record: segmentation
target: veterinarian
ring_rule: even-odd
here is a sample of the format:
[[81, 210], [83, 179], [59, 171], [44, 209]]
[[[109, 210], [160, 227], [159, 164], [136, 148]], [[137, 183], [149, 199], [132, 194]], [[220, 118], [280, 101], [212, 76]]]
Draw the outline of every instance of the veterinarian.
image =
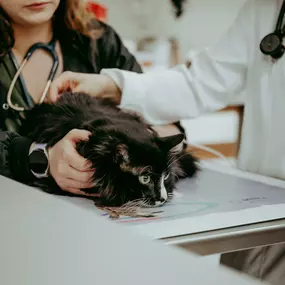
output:
[[[53, 70], [55, 78], [63, 72], [68, 71], [90, 73], [99, 73], [102, 68], [117, 68], [141, 73], [141, 68], [135, 59], [124, 46], [119, 36], [110, 26], [98, 22], [85, 10], [85, 0], [0, 0], [0, 174], [14, 179], [26, 183], [51, 175], [62, 189], [75, 194], [85, 194], [78, 189], [91, 187], [90, 179], [94, 172], [89, 167], [88, 163], [75, 150], [75, 141], [88, 139], [89, 133], [82, 130], [73, 130], [55, 146], [48, 151], [44, 145], [39, 144], [17, 134], [25, 115], [25, 110], [33, 107], [34, 103], [38, 103], [48, 83], [47, 79], [56, 59], [58, 64]], [[39, 42], [44, 43], [51, 52], [41, 49], [34, 50], [24, 67], [21, 80], [17, 81], [13, 88], [12, 81], [24, 60], [30, 47]], [[10, 101], [7, 94], [12, 90]]]
[[[116, 69], [106, 69], [101, 71], [101, 75], [64, 74], [55, 81], [51, 89], [51, 100], [56, 100], [57, 96], [68, 86], [72, 88], [68, 83], [73, 83], [75, 91], [86, 91], [95, 96], [108, 96], [114, 98], [124, 108], [141, 113], [151, 124], [167, 124], [178, 120], [194, 118], [206, 113], [216, 111], [225, 107], [233, 101], [234, 97], [242, 91], [246, 91], [243, 133], [240, 152], [238, 160], [238, 167], [244, 170], [285, 180], [285, 132], [284, 128], [285, 116], [285, 59], [284, 48], [282, 43], [285, 32], [284, 22], [285, 4], [279, 0], [249, 0], [244, 5], [234, 23], [221, 39], [210, 48], [203, 50], [191, 59], [191, 66], [183, 64], [172, 69], [153, 74], [137, 74]], [[223, 263], [277, 285], [285, 284], [285, 244], [273, 246], [224, 255], [221, 259]]]

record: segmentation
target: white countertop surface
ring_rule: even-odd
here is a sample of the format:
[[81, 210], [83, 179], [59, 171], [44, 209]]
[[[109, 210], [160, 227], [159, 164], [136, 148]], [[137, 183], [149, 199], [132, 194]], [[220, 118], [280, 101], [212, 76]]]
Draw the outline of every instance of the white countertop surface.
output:
[[68, 202], [61, 198], [46, 194], [34, 189], [19, 184], [0, 176], [0, 225], [1, 229], [0, 242], [0, 284], [15, 285], [56, 285], [133, 284], [170, 284], [208, 284], [231, 285], [260, 284], [246, 277], [211, 264], [195, 256], [164, 245], [158, 242], [152, 242], [146, 238], [120, 226], [104, 220], [95, 215], [90, 211]]

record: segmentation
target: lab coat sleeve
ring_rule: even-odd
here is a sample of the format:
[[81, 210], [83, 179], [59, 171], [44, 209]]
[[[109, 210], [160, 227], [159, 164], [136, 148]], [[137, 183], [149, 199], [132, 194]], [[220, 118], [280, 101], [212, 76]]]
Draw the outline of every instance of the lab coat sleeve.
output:
[[192, 58], [190, 69], [183, 65], [178, 66], [174, 68], [160, 72], [151, 72], [143, 74], [136, 74], [128, 71], [124, 71], [116, 69], [105, 69], [100, 73], [110, 76], [117, 84], [122, 91], [121, 108], [138, 112], [146, 119], [148, 123], [155, 125], [171, 123], [183, 119], [187, 119], [199, 116], [200, 114], [220, 109], [229, 104], [234, 95], [238, 94], [243, 88], [246, 82], [246, 76], [248, 64], [250, 59], [252, 38], [254, 28], [253, 17], [255, 1], [250, 0], [242, 7], [234, 23], [220, 40], [211, 48], [205, 49]]

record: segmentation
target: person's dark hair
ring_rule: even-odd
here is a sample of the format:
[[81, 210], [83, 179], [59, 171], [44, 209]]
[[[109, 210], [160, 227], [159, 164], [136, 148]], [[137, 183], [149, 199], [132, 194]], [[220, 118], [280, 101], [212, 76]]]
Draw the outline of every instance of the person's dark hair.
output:
[[187, 1], [185, 0], [171, 0], [173, 7], [174, 5], [175, 13], [176, 17], [178, 18], [183, 14], [184, 10], [184, 3]]
[[[54, 15], [55, 26], [57, 30], [62, 32], [67, 30], [71, 30], [76, 31], [89, 37], [90, 28], [89, 24], [92, 19], [94, 22], [94, 15], [87, 11], [85, 1], [83, 0], [61, 0], [59, 6]], [[2, 8], [0, 8], [0, 57], [4, 56], [13, 47], [14, 43], [13, 30], [8, 16]], [[101, 30], [98, 24], [98, 35]]]
[[4, 55], [8, 52], [11, 47], [13, 47], [14, 43], [13, 31], [9, 22], [8, 18], [2, 9], [0, 7], [0, 57]]

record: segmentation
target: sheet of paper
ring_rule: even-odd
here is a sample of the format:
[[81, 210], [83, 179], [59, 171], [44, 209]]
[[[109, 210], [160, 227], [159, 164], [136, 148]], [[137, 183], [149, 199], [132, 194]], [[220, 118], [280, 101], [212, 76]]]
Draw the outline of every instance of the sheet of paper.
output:
[[[212, 169], [203, 169], [195, 179], [187, 179], [179, 183], [174, 198], [168, 203], [162, 207], [148, 210], [158, 212], [154, 218], [136, 218], [122, 217], [114, 221], [125, 225], [134, 227], [141, 232], [155, 238], [160, 238], [211, 230], [278, 219], [285, 218], [285, 188], [280, 187], [229, 174], [211, 170]], [[103, 217], [109, 220], [109, 215], [92, 206], [92, 210]]]

